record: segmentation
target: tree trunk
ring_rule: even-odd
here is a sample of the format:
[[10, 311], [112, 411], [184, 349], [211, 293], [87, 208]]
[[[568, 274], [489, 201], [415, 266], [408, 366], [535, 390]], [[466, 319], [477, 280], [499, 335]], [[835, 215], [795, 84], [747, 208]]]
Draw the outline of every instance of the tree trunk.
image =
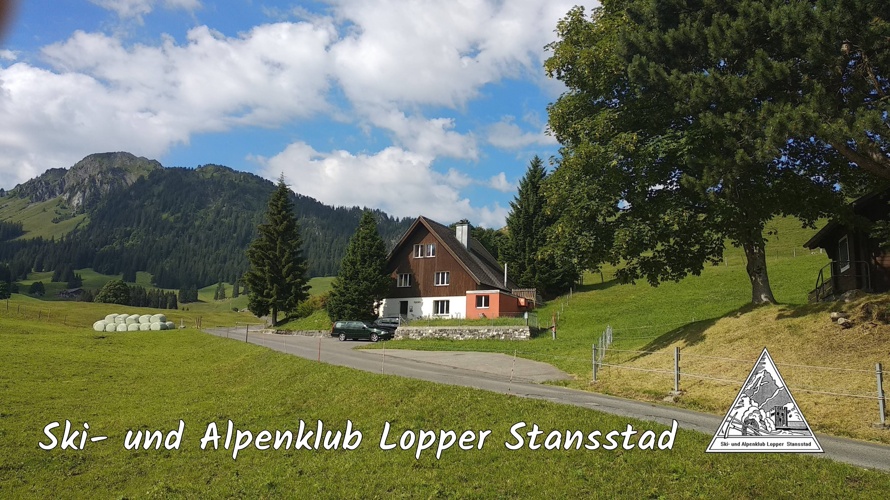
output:
[[278, 310], [277, 312], [277, 307], [273, 306], [271, 308], [271, 327], [276, 327], [277, 325], [277, 316]]
[[747, 260], [746, 270], [752, 286], [752, 303], [756, 305], [769, 304], [776, 303], [768, 279], [765, 249], [762, 239], [758, 238], [756, 242], [751, 242], [743, 244]]

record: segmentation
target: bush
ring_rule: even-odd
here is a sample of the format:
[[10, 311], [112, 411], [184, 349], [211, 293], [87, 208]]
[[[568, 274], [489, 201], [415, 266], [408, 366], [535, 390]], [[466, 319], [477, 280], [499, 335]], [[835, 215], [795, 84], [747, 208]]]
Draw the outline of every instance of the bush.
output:
[[329, 291], [323, 294], [312, 296], [308, 299], [300, 303], [297, 308], [295, 314], [295, 318], [304, 318], [310, 316], [315, 312], [326, 308], [329, 297]]

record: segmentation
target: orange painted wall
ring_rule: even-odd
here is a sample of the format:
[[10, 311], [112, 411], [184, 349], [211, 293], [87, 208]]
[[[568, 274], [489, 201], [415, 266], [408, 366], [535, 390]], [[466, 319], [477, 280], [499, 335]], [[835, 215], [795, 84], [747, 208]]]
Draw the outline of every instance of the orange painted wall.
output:
[[[519, 306], [519, 298], [500, 291], [494, 291], [491, 293], [467, 293], [466, 298], [466, 315], [468, 319], [477, 319], [481, 318], [483, 313], [487, 318], [495, 318], [503, 315], [508, 316], [515, 316], [527, 310]], [[480, 295], [489, 295], [489, 308], [476, 308], [476, 297]]]

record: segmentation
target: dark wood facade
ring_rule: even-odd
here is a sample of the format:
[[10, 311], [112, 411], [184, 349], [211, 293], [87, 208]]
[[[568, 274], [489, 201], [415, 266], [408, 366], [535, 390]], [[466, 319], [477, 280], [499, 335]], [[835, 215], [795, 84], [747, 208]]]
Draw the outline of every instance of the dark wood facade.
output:
[[482, 313], [477, 310], [475, 293], [479, 292], [487, 296], [488, 303], [483, 307], [486, 317], [499, 317], [502, 313], [515, 315], [533, 308], [534, 301], [527, 300], [510, 293], [516, 284], [506, 278], [498, 262], [483, 245], [469, 235], [469, 224], [464, 220], [453, 229], [426, 218], [420, 216], [406, 232], [390, 254], [387, 263], [387, 272], [391, 278], [391, 287], [381, 307], [381, 315], [399, 315], [409, 319], [434, 316], [445, 317], [479, 317]]
[[[467, 290], [473, 290], [477, 288], [476, 280], [439, 239], [423, 224], [415, 224], [390, 257], [388, 271], [392, 278], [392, 287], [388, 297], [395, 298], [426, 297], [440, 297], [464, 295]], [[414, 257], [415, 245], [423, 245], [425, 252], [428, 245], [435, 245], [435, 256]], [[437, 272], [449, 272], [448, 285], [435, 285]], [[411, 274], [411, 287], [399, 287], [399, 274]]]
[[871, 292], [883, 292], [890, 291], [890, 254], [881, 247], [880, 243], [872, 238], [869, 231], [871, 223], [882, 220], [890, 220], [890, 189], [865, 196], [852, 203], [852, 209], [856, 222], [845, 224], [834, 222], [829, 223], [804, 245], [809, 249], [823, 248], [832, 261], [821, 270], [816, 282], [816, 288], [809, 294], [812, 301], [853, 290], [861, 290]]

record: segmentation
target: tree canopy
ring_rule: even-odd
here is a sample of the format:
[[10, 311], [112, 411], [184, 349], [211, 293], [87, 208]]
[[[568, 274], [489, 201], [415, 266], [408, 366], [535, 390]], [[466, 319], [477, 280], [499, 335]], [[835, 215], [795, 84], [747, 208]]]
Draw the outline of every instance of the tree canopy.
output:
[[258, 236], [252, 242], [247, 251], [250, 268], [245, 274], [243, 279], [249, 290], [248, 301], [248, 309], [257, 316], [270, 315], [272, 327], [277, 325], [279, 312], [289, 313], [296, 310], [298, 304], [308, 298], [307, 264], [302, 254], [302, 238], [289, 194], [290, 190], [281, 178], [269, 201], [264, 223], [258, 225]]
[[547, 233], [555, 218], [545, 212], [546, 201], [542, 187], [548, 174], [540, 158], [536, 155], [530, 162], [525, 175], [520, 181], [517, 195], [510, 203], [511, 209], [506, 219], [507, 235], [506, 241], [501, 248], [501, 256], [516, 284], [522, 288], [536, 288], [544, 297], [551, 297], [570, 288], [578, 274], [571, 260], [564, 258], [559, 254], [545, 251], [547, 244]]
[[378, 305], [390, 288], [391, 278], [386, 272], [386, 247], [377, 229], [376, 219], [370, 211], [365, 211], [360, 220], [358, 227], [349, 242], [337, 277], [334, 281], [326, 306], [331, 321], [344, 320], [368, 320], [376, 318]]
[[130, 295], [131, 291], [128, 285], [122, 280], [116, 279], [107, 282], [100, 290], [94, 299], [94, 302], [105, 303], [109, 303], [123, 305], [128, 305], [130, 302]]
[[[852, 40], [855, 21], [841, 17], [853, 15], [862, 24], [876, 23], [862, 32], [886, 30], [885, 16], [876, 2], [750, 1], [727, 2], [682, 0], [667, 2], [608, 0], [588, 17], [582, 8], [573, 9], [557, 26], [558, 40], [549, 46], [552, 56], [544, 63], [549, 75], [563, 81], [569, 89], [548, 109], [550, 128], [562, 145], [560, 162], [547, 184], [551, 212], [559, 216], [553, 233], [564, 252], [573, 251], [588, 268], [604, 262], [625, 263], [618, 276], [623, 282], [644, 278], [654, 284], [700, 273], [705, 263], [719, 260], [726, 240], [745, 249], [754, 303], [773, 302], [764, 256], [763, 224], [775, 215], [795, 215], [808, 224], [838, 211], [843, 201], [835, 186], [860, 179], [865, 166], [851, 165], [822, 125], [832, 117], [847, 125], [830, 127], [849, 149], [862, 153], [883, 144], [878, 130], [885, 130], [887, 101], [878, 102], [884, 79], [869, 91], [863, 83], [852, 81], [865, 63], [842, 53], [843, 40]], [[886, 56], [870, 57], [870, 51], [882, 45], [872, 38], [861, 51], [872, 63]], [[817, 80], [823, 89], [821, 101], [807, 94], [818, 90]], [[836, 4], [856, 3], [845, 13]], [[848, 95], [849, 99], [834, 99], [833, 94]], [[863, 122], [853, 116], [871, 116]]]

